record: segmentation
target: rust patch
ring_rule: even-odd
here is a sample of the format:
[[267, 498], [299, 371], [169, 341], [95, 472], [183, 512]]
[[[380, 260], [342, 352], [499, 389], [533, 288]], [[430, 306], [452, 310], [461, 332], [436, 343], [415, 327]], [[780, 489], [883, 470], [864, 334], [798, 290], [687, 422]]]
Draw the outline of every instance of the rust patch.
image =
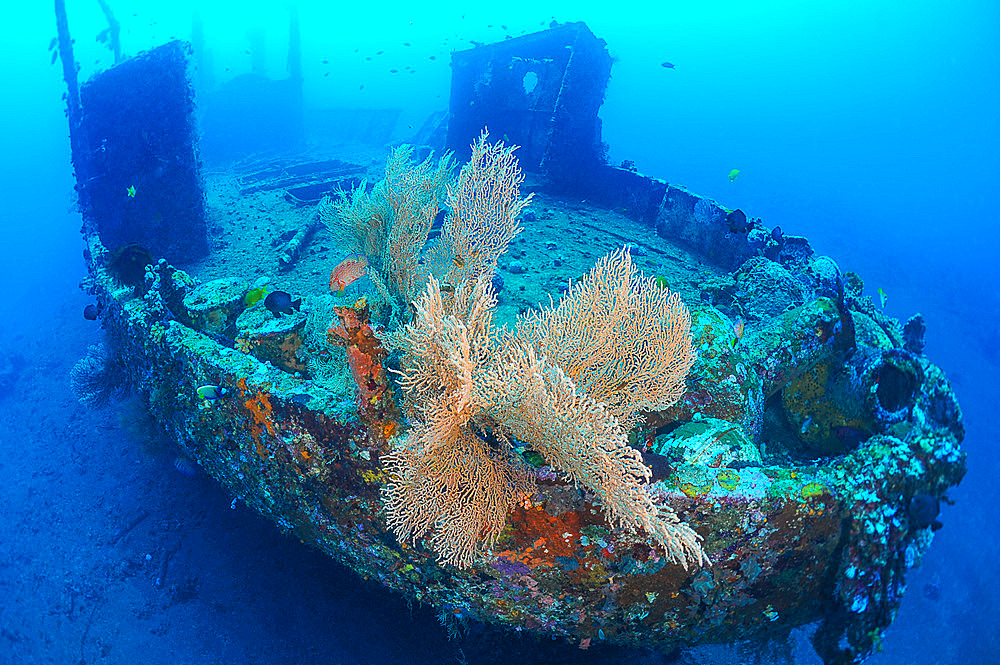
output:
[[278, 426], [273, 417], [273, 409], [268, 395], [263, 388], [259, 390], [250, 389], [245, 378], [239, 378], [236, 383], [241, 393], [242, 403], [252, 417], [249, 429], [251, 437], [254, 442], [258, 454], [262, 460], [268, 459], [269, 455], [262, 441], [262, 433], [266, 430], [269, 435], [278, 436]]
[[340, 321], [327, 330], [328, 343], [345, 347], [349, 366], [358, 389], [358, 412], [376, 437], [385, 438], [386, 422], [399, 422], [400, 415], [392, 397], [390, 383], [382, 362], [388, 355], [379, 339], [370, 326], [369, 306], [362, 300], [352, 307], [334, 307]]

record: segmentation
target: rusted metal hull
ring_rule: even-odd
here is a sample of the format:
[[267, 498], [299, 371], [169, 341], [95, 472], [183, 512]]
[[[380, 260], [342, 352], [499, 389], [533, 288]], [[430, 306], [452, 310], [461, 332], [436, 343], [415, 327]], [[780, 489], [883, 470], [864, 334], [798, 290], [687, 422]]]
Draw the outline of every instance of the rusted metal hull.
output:
[[[218, 343], [166, 315], [163, 282], [175, 283], [171, 267], [160, 264], [151, 290], [141, 299], [114, 283], [99, 264], [104, 251], [95, 233], [88, 236], [95, 292], [106, 305], [106, 324], [142, 387], [141, 393], [155, 417], [202, 466], [240, 500], [362, 575], [452, 615], [560, 636], [583, 643], [602, 642], [668, 649], [687, 644], [731, 641], [778, 634], [813, 620], [833, 620], [830, 630], [852, 631], [871, 615], [837, 610], [861, 603], [892, 608], [898, 603], [907, 548], [913, 540], [898, 493], [935, 492], [958, 481], [965, 467], [954, 441], [915, 437], [910, 444], [891, 437], [874, 437], [857, 450], [828, 464], [728, 468], [699, 464], [679, 465], [654, 484], [654, 491], [666, 494], [679, 516], [701, 534], [713, 566], [688, 570], [665, 562], [642, 536], [611, 527], [593, 497], [552, 475], [539, 477], [538, 492], [510, 515], [508, 531], [478, 565], [466, 571], [437, 564], [432, 550], [400, 544], [386, 523], [381, 498], [387, 480], [378, 460], [389, 450], [385, 413], [367, 407], [348, 413], [322, 385], [299, 378]], [[232, 387], [229, 398], [210, 403], [197, 398], [196, 388], [205, 383]], [[381, 362], [373, 350], [346, 339], [357, 355], [376, 367]]]

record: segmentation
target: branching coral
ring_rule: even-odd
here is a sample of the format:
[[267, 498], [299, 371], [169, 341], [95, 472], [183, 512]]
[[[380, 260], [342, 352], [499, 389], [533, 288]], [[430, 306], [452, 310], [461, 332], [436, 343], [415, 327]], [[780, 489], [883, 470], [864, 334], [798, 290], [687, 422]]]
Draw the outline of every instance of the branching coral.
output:
[[80, 403], [90, 407], [98, 407], [106, 405], [112, 397], [120, 397], [129, 391], [129, 381], [119, 359], [108, 351], [102, 342], [89, 347], [86, 355], [73, 366], [70, 373], [70, 388]]
[[414, 540], [432, 532], [430, 543], [444, 562], [463, 567], [470, 565], [479, 545], [494, 543], [517, 500], [532, 489], [525, 466], [512, 456], [508, 440], [493, 435], [483, 408], [491, 396], [481, 393], [482, 377], [492, 359], [491, 324], [495, 299], [486, 278], [474, 284], [462, 282], [450, 303], [445, 303], [437, 280], [430, 276], [427, 291], [417, 303], [415, 317], [392, 342], [403, 350], [399, 383], [409, 397], [406, 404], [417, 421], [404, 442], [382, 460], [391, 479], [386, 491], [387, 520], [401, 540]]
[[681, 523], [668, 505], [656, 505], [647, 489], [651, 471], [643, 464], [640, 452], [629, 446], [626, 431], [608, 407], [580, 391], [562, 369], [536, 354], [532, 346], [517, 338], [508, 336], [499, 346], [496, 359], [484, 381], [491, 396], [490, 414], [512, 436], [534, 448], [555, 468], [562, 471], [577, 484], [594, 492], [600, 499], [610, 521], [628, 529], [642, 529], [662, 546], [668, 559], [687, 568], [690, 563], [707, 564], [708, 560], [699, 543], [701, 539], [688, 525]]
[[532, 195], [520, 198], [520, 188], [524, 177], [513, 154], [517, 146], [505, 146], [502, 142], [487, 144], [488, 133], [484, 130], [472, 147], [471, 159], [462, 169], [455, 187], [448, 186], [447, 204], [451, 214], [444, 225], [440, 241], [429, 249], [427, 259], [429, 268], [441, 282], [457, 285], [464, 281], [476, 282], [482, 274], [492, 275], [498, 259], [507, 249], [510, 243], [522, 230], [518, 218], [523, 209], [531, 203]]
[[[423, 297], [416, 303], [416, 317], [392, 341], [402, 351], [400, 384], [415, 425], [401, 444], [383, 460], [392, 479], [385, 492], [389, 523], [401, 539], [415, 539], [432, 532], [430, 542], [444, 562], [467, 567], [480, 544], [491, 545], [501, 530], [507, 514], [529, 485], [509, 442], [513, 438], [533, 448], [576, 483], [593, 491], [601, 499], [610, 520], [629, 529], [642, 529], [662, 546], [668, 558], [684, 566], [708, 563], [695, 532], [680, 521], [667, 505], [656, 505], [647, 489], [650, 473], [637, 450], [631, 448], [618, 414], [633, 420], [639, 407], [664, 404], [683, 382], [692, 356], [686, 314], [664, 304], [658, 294], [647, 294], [647, 283], [635, 277], [627, 252], [618, 252], [603, 260], [580, 289], [540, 318], [522, 321], [517, 332], [492, 329], [493, 298], [487, 274], [481, 274], [474, 287], [462, 281], [449, 305], [433, 277]], [[588, 317], [605, 316], [616, 320], [628, 313], [631, 325], [617, 325], [604, 332], [601, 345], [575, 345], [563, 360], [587, 368], [583, 355], [604, 352], [603, 361], [614, 366], [589, 382], [589, 386], [613, 386], [614, 405], [605, 404], [578, 387], [567, 371], [537, 350], [573, 337], [564, 329], [579, 330]], [[588, 288], [602, 286], [619, 297], [606, 307], [580, 307]], [[608, 348], [619, 344], [628, 352], [661, 354], [661, 362], [614, 360]], [[615, 335], [633, 334], [651, 340], [636, 350]], [[663, 319], [674, 314], [680, 319], [673, 325]], [[655, 382], [670, 384], [665, 388], [649, 388]], [[660, 344], [665, 335], [674, 341]], [[645, 373], [633, 381], [633, 372]]]
[[423, 285], [418, 267], [419, 258], [446, 191], [446, 184], [452, 169], [452, 153], [446, 153], [436, 160], [432, 154], [420, 163], [412, 162], [413, 146], [403, 145], [392, 150], [386, 165], [386, 177], [369, 192], [365, 181], [349, 193], [341, 193], [337, 199], [324, 198], [319, 207], [320, 218], [335, 231], [346, 225], [353, 233], [362, 252], [368, 257], [370, 277], [398, 320], [402, 318], [407, 304], [416, 298]]
[[[320, 206], [320, 217], [334, 231], [346, 225], [352, 231], [361, 250], [369, 259], [368, 276], [391, 309], [390, 328], [397, 328], [404, 322], [410, 305], [423, 290], [430, 275], [452, 291], [465, 281], [474, 284], [482, 274], [492, 275], [498, 258], [521, 229], [517, 216], [531, 201], [531, 195], [521, 199], [520, 187], [524, 179], [513, 153], [517, 146], [487, 143], [488, 134], [484, 131], [473, 145], [471, 159], [462, 169], [454, 186], [448, 183], [452, 165], [451, 154], [447, 153], [435, 162], [430, 156], [418, 165], [412, 162], [413, 147], [404, 145], [392, 151], [386, 165], [386, 177], [369, 192], [365, 182], [348, 194], [342, 193], [337, 201], [326, 197]], [[450, 212], [443, 224], [440, 238], [428, 244], [428, 236], [443, 200]]]
[[[668, 558], [680, 564], [707, 563], [697, 535], [665, 505], [656, 505], [647, 489], [650, 473], [639, 452], [629, 446], [626, 432], [638, 421], [641, 411], [666, 408], [680, 397], [694, 355], [690, 339], [690, 316], [678, 297], [638, 274], [626, 249], [605, 257], [557, 305], [519, 319], [516, 331], [492, 328], [495, 301], [490, 284], [498, 259], [521, 229], [518, 218], [532, 198], [519, 196], [523, 178], [512, 147], [488, 144], [485, 130], [472, 147], [472, 157], [453, 186], [446, 186], [449, 212], [439, 240], [423, 250], [449, 173], [450, 156], [413, 166], [408, 146], [393, 151], [384, 178], [369, 194], [363, 186], [323, 208], [327, 222], [347, 221], [369, 257], [373, 281], [393, 307], [400, 326], [386, 336], [386, 346], [400, 353], [399, 383], [413, 427], [382, 460], [390, 480], [385, 492], [388, 523], [402, 541], [427, 537], [443, 562], [467, 568], [480, 547], [494, 544], [515, 504], [532, 489], [529, 473], [510, 443], [515, 439], [539, 452], [550, 464], [599, 497], [611, 521], [630, 529], [642, 529], [662, 546]], [[415, 311], [411, 322], [402, 324], [409, 304]]]
[[492, 546], [502, 532], [509, 514], [519, 500], [533, 489], [526, 468], [515, 463], [508, 451], [498, 448], [467, 425], [452, 430], [453, 436], [435, 441], [433, 446], [427, 445], [427, 435], [417, 432], [408, 445], [398, 448], [382, 460], [390, 474], [390, 482], [386, 494], [386, 507], [390, 522], [401, 540], [415, 540], [430, 533], [429, 543], [444, 563], [467, 568], [474, 560], [479, 548]]
[[625, 247], [602, 258], [589, 274], [573, 285], [559, 303], [539, 312], [530, 312], [518, 321], [518, 337], [533, 344], [538, 353], [563, 370], [579, 391], [605, 406], [627, 432], [637, 423], [640, 411], [662, 410], [676, 402], [685, 390], [684, 380], [695, 359], [690, 337], [690, 315], [679, 295], [657, 285], [654, 278], [641, 276]]

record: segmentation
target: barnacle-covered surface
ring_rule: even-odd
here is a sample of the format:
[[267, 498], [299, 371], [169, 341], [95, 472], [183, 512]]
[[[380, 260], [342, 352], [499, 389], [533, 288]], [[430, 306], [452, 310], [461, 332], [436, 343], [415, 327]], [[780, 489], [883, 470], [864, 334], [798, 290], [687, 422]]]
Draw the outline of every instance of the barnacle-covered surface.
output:
[[[103, 317], [152, 413], [202, 467], [250, 506], [365, 576], [454, 616], [556, 635], [585, 644], [603, 642], [661, 648], [780, 635], [806, 622], [821, 621], [816, 647], [828, 663], [850, 662], [874, 648], [900, 602], [907, 568], [917, 563], [932, 539], [932, 527], [909, 516], [908, 503], [916, 495], [939, 497], [965, 473], [960, 409], [942, 372], [904, 341], [900, 326], [861, 295], [860, 277], [842, 274], [831, 258], [814, 256], [806, 241], [768, 232], [757, 219], [734, 231], [729, 210], [672, 186], [666, 188], [657, 225], [631, 221], [620, 214], [539, 192], [501, 268], [498, 321], [509, 320], [582, 274], [605, 252], [630, 243], [636, 263], [680, 292], [692, 310], [692, 332], [698, 356], [682, 399], [667, 411], [650, 415], [630, 437], [654, 472], [650, 491], [664, 498], [702, 537], [712, 566], [687, 569], [667, 562], [643, 534], [613, 528], [593, 495], [567, 482], [536, 457], [528, 458], [538, 489], [515, 509], [500, 540], [468, 571], [440, 565], [429, 547], [400, 544], [386, 524], [381, 495], [388, 481], [379, 459], [407, 429], [368, 300], [378, 296], [365, 279], [333, 302], [324, 334], [307, 341], [299, 319], [277, 331], [262, 310], [242, 310], [246, 330], [231, 343], [184, 306], [199, 283], [227, 276], [280, 288], [305, 298], [304, 317], [325, 302], [329, 271], [349, 248], [322, 233], [292, 269], [279, 274], [271, 242], [217, 243], [215, 254], [183, 271], [162, 261], [147, 268], [145, 293], [117, 284], [103, 268], [108, 255], [93, 228], [85, 227], [93, 289], [104, 306]], [[235, 181], [230, 174], [207, 182], [210, 199], [226, 209], [209, 211], [209, 220], [230, 220], [229, 239], [282, 219], [305, 219], [295, 203], [266, 191], [225, 194]], [[348, 365], [336, 376], [352, 378], [351, 390], [309, 373], [309, 361], [323, 343], [347, 350], [322, 361]], [[197, 387], [213, 384], [230, 389], [225, 399], [199, 400]], [[225, 319], [241, 317], [242, 299], [227, 296]], [[273, 356], [261, 355], [259, 345], [281, 337]]]

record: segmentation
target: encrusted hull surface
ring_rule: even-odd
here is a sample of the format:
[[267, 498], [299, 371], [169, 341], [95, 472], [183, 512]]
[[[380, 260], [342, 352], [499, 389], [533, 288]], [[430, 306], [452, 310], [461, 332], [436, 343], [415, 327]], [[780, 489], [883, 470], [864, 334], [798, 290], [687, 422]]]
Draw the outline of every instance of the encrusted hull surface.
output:
[[[383, 351], [363, 300], [336, 309], [340, 326], [331, 326], [330, 340], [346, 348], [358, 399], [352, 407], [321, 383], [259, 361], [247, 348], [229, 348], [174, 316], [193, 281], [164, 261], [148, 268], [144, 296], [116, 283], [104, 268], [108, 256], [95, 231], [86, 232], [94, 291], [104, 306], [104, 321], [153, 415], [195, 460], [239, 499], [359, 573], [461, 621], [470, 619], [562, 637], [585, 645], [603, 642], [667, 650], [687, 644], [733, 641], [778, 635], [805, 623], [821, 621], [816, 647], [829, 663], [868, 652], [890, 621], [904, 588], [904, 573], [930, 542], [931, 530], [907, 516], [907, 501], [919, 494], [938, 496], [964, 474], [960, 417], [942, 373], [918, 354], [907, 354], [921, 381], [909, 387], [903, 416], [876, 422], [891, 363], [875, 350], [860, 355], [850, 307], [821, 296], [764, 322], [734, 345], [729, 320], [711, 305], [694, 309], [692, 330], [699, 356], [683, 400], [666, 412], [651, 415], [635, 435], [639, 446], [662, 453], [679, 438], [689, 451], [685, 460], [654, 471], [653, 491], [699, 534], [712, 565], [687, 569], [667, 561], [645, 535], [611, 526], [596, 497], [545, 467], [535, 470], [537, 491], [514, 510], [499, 541], [467, 570], [440, 564], [428, 546], [400, 543], [387, 522], [382, 500], [388, 479], [380, 461], [407, 427], [397, 409]], [[778, 396], [786, 421], [798, 409], [813, 414], [798, 438], [821, 421], [823, 387], [845, 371], [861, 405], [856, 424], [865, 437], [807, 451], [767, 437], [787, 437], [790, 427], [773, 423]], [[227, 386], [228, 396], [211, 402], [197, 397], [199, 385]], [[783, 449], [784, 456], [748, 455], [742, 448]], [[691, 431], [666, 425], [678, 421], [700, 424]]]

